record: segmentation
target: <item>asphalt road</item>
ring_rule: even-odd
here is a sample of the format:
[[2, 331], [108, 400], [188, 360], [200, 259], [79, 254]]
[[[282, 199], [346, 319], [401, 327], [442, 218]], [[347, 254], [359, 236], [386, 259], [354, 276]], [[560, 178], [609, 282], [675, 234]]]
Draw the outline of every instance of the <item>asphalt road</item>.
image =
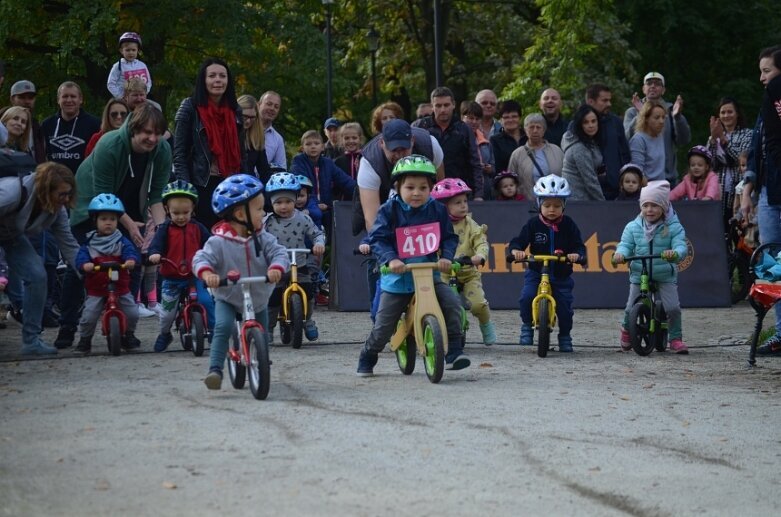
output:
[[226, 380], [220, 392], [208, 392], [202, 383], [208, 360], [173, 348], [163, 355], [150, 352], [156, 334], [155, 321], [143, 320], [138, 333], [145, 352], [112, 358], [97, 337], [94, 356], [79, 359], [66, 352], [54, 359], [18, 360], [18, 326], [0, 330], [0, 515], [360, 515], [780, 515], [778, 481], [781, 470], [781, 358], [759, 360], [759, 369], [746, 370], [746, 339], [753, 325], [753, 312], [745, 304], [734, 309], [684, 310], [684, 333], [692, 354], [653, 353], [649, 358], [616, 351], [619, 311], [576, 311], [575, 354], [537, 358], [534, 349], [516, 346], [519, 321], [515, 311], [494, 312], [502, 345], [484, 348], [474, 327], [466, 347], [474, 365], [465, 371], [447, 372], [439, 385], [430, 384], [420, 366], [410, 378], [401, 375], [390, 352], [381, 354], [374, 379], [354, 376], [359, 348], [370, 326], [367, 313], [318, 312], [321, 342], [301, 349], [274, 346], [271, 391], [267, 401], [255, 401], [247, 389], [235, 391]]

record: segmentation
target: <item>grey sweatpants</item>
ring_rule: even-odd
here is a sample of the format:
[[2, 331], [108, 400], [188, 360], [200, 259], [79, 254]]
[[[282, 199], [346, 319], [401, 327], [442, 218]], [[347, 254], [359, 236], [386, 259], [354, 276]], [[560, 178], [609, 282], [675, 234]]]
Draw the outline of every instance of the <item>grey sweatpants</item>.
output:
[[[668, 319], [668, 339], [682, 339], [682, 315], [677, 288], [677, 283], [657, 283], [657, 299], [660, 299]], [[628, 317], [629, 312], [634, 304], [634, 301], [640, 293], [640, 284], [630, 284], [629, 294], [623, 322], [623, 328], [627, 329]]]
[[[107, 297], [87, 296], [84, 305], [79, 325], [79, 333], [81, 337], [91, 338], [94, 334], [104, 308]], [[127, 331], [134, 332], [138, 321], [138, 307], [135, 302], [134, 298], [131, 293], [127, 293], [118, 297], [118, 305], [126, 317], [127, 323]]]

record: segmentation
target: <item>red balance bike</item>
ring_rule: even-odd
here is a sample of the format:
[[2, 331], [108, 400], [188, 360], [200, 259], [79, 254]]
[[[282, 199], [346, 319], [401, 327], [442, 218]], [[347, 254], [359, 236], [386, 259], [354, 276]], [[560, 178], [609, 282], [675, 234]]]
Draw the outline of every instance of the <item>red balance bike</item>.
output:
[[183, 262], [178, 264], [162, 256], [161, 261], [167, 262], [178, 270], [180, 275], [189, 277], [187, 290], [180, 293], [180, 298], [177, 304], [174, 324], [179, 336], [182, 347], [186, 350], [191, 350], [198, 358], [204, 354], [204, 345], [208, 331], [207, 312], [204, 306], [198, 302], [198, 295], [195, 278], [192, 274], [189, 264]]
[[118, 305], [118, 297], [116, 293], [116, 283], [119, 278], [119, 271], [122, 269], [132, 269], [119, 262], [103, 262], [94, 266], [93, 273], [106, 272], [109, 280], [107, 297], [102, 318], [102, 333], [107, 339], [108, 350], [111, 354], [116, 356], [120, 355], [123, 342], [127, 329], [127, 322], [126, 317]]

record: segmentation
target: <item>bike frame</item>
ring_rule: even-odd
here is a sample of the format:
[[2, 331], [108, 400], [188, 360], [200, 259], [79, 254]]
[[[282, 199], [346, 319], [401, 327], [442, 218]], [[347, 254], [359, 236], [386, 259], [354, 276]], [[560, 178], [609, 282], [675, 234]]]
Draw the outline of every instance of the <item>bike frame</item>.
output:
[[93, 272], [100, 272], [105, 270], [109, 278], [107, 298], [104, 308], [104, 312], [101, 320], [102, 334], [108, 337], [110, 325], [109, 322], [111, 317], [116, 316], [119, 321], [121, 334], [125, 335], [127, 328], [127, 323], [125, 314], [119, 307], [115, 290], [115, 283], [118, 279], [120, 269], [125, 269], [124, 266], [116, 263], [104, 263], [95, 266]]
[[250, 366], [249, 346], [246, 338], [247, 330], [253, 327], [258, 328], [261, 332], [265, 333], [263, 326], [255, 318], [255, 311], [250, 292], [250, 285], [255, 282], [267, 282], [267, 276], [258, 276], [241, 278], [237, 281], [232, 283], [241, 285], [243, 297], [243, 316], [241, 322], [236, 322], [237, 327], [241, 344], [241, 356], [230, 346], [227, 351], [230, 360], [241, 363], [248, 367]]
[[557, 318], [556, 313], [556, 301], [552, 294], [552, 290], [550, 280], [550, 262], [567, 262], [566, 256], [558, 255], [529, 255], [523, 260], [529, 263], [542, 261], [541, 279], [537, 289], [537, 293], [532, 302], [532, 323], [535, 328], [539, 326], [540, 317], [539, 310], [539, 304], [542, 299], [547, 299], [549, 302], [549, 308], [548, 321], [551, 328], [555, 326]]
[[[643, 303], [649, 307], [651, 311], [651, 317], [648, 331], [652, 334], [665, 327], [666, 323], [661, 320], [660, 316], [657, 312], [657, 304], [656, 295], [657, 289], [655, 281], [653, 279], [653, 267], [652, 263], [653, 259], [665, 260], [659, 255], [646, 255], [644, 256], [630, 256], [625, 258], [627, 263], [633, 260], [641, 260], [642, 268], [640, 278], [640, 293], [633, 301], [633, 305], [639, 302]], [[651, 267], [647, 267], [650, 261]], [[659, 329], [656, 328], [658, 323]]]
[[185, 263], [178, 265], [173, 261], [165, 257], [161, 257], [161, 261], [167, 262], [179, 270], [180, 272], [189, 274], [187, 291], [180, 293], [179, 300], [177, 303], [177, 309], [178, 313], [176, 319], [177, 322], [181, 320], [188, 332], [191, 326], [191, 315], [193, 311], [200, 312], [202, 316], [202, 320], [204, 327], [204, 332], [208, 332], [208, 320], [205, 307], [197, 301], [198, 297], [196, 284], [196, 280], [189, 267]]
[[303, 249], [293, 248], [286, 251], [291, 254], [290, 275], [291, 273], [290, 283], [283, 293], [281, 306], [279, 320], [283, 320], [287, 324], [291, 323], [288, 307], [288, 302], [291, 295], [297, 293], [301, 296], [303, 308], [304, 318], [308, 313], [308, 303], [307, 296], [304, 290], [298, 282], [297, 271], [297, 266], [296, 253], [306, 254], [310, 253], [310, 249]]

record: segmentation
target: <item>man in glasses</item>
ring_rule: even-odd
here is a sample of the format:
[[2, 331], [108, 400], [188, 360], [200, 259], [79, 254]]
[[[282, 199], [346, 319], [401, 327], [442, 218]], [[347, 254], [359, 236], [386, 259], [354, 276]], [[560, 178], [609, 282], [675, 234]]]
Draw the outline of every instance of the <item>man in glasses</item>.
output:
[[497, 112], [497, 108], [498, 102], [496, 94], [491, 89], [484, 89], [477, 93], [474, 101], [481, 105], [483, 115], [479, 128], [487, 139], [496, 134], [501, 130], [501, 124], [494, 118]]
[[11, 86], [10, 97], [11, 105], [27, 108], [30, 112], [31, 133], [30, 134], [30, 149], [37, 164], [46, 161], [46, 157], [45, 138], [40, 125], [34, 115], [34, 110], [37, 92], [35, 86], [31, 81], [25, 80], [19, 80]]

